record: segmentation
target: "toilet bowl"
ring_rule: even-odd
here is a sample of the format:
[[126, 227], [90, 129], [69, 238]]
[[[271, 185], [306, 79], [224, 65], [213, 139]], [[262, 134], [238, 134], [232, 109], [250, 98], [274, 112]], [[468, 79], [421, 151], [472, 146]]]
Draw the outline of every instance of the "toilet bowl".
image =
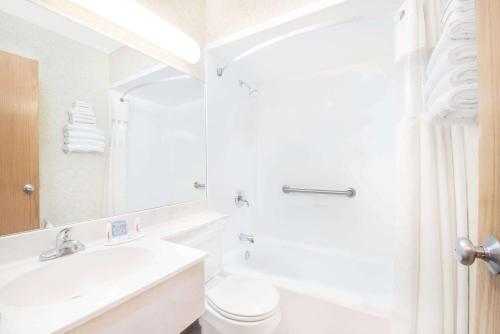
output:
[[279, 295], [276, 289], [272, 286], [264, 282], [240, 276], [232, 275], [224, 277], [218, 276], [206, 285], [205, 312], [201, 320], [202, 330], [202, 334], [270, 334], [275, 330], [279, 323], [281, 318], [281, 314], [279, 308]]

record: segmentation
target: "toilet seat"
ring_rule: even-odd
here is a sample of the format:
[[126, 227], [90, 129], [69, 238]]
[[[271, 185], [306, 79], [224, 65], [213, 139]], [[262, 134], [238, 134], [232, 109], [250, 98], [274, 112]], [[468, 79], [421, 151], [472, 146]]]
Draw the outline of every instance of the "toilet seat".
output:
[[234, 275], [229, 275], [207, 292], [207, 303], [218, 313], [224, 317], [233, 320], [243, 322], [255, 322], [267, 319], [274, 315], [278, 309], [279, 299], [279, 295], [274, 287], [263, 282]]

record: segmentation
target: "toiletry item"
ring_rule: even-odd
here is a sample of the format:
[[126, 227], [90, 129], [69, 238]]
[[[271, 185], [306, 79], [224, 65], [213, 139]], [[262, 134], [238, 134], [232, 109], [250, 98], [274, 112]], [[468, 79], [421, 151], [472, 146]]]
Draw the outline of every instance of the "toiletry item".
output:
[[144, 235], [140, 232], [141, 228], [140, 223], [140, 217], [135, 217], [133, 231], [129, 234], [129, 228], [127, 220], [119, 220], [112, 222], [106, 224], [106, 230], [107, 238], [104, 244], [106, 246], [112, 246], [121, 244], [133, 241], [139, 239]]
[[141, 234], [141, 230], [140, 217], [136, 216], [134, 222], [134, 226], [135, 232], [139, 234], [140, 232]]
[[106, 226], [106, 238], [107, 242], [110, 242], [112, 238], [111, 233], [111, 223], [107, 223]]

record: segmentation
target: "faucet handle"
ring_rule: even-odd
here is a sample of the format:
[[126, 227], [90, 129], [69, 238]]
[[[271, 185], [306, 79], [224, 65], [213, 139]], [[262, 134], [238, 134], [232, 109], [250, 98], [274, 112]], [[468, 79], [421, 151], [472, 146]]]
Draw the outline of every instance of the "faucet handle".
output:
[[240, 208], [244, 206], [244, 205], [248, 208], [250, 205], [249, 201], [248, 201], [244, 192], [244, 191], [241, 190], [237, 192], [237, 195], [234, 199], [234, 200], [236, 207]]
[[70, 241], [71, 239], [71, 234], [72, 228], [70, 227], [66, 227], [59, 231], [56, 237], [57, 244], [59, 244], [63, 242]]
[[253, 244], [254, 242], [255, 244], [255, 238], [253, 234], [240, 233], [239, 236], [239, 240], [241, 241], [245, 241]]

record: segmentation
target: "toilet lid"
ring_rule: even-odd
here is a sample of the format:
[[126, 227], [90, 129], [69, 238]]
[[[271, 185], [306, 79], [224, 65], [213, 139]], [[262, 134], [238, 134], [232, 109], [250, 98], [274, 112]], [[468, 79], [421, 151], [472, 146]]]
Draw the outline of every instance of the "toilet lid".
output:
[[222, 315], [230, 319], [241, 321], [257, 321], [265, 319], [273, 315], [277, 308], [279, 301], [279, 295], [274, 287], [266, 283], [235, 275], [230, 275], [208, 291], [207, 298], [209, 305]]

